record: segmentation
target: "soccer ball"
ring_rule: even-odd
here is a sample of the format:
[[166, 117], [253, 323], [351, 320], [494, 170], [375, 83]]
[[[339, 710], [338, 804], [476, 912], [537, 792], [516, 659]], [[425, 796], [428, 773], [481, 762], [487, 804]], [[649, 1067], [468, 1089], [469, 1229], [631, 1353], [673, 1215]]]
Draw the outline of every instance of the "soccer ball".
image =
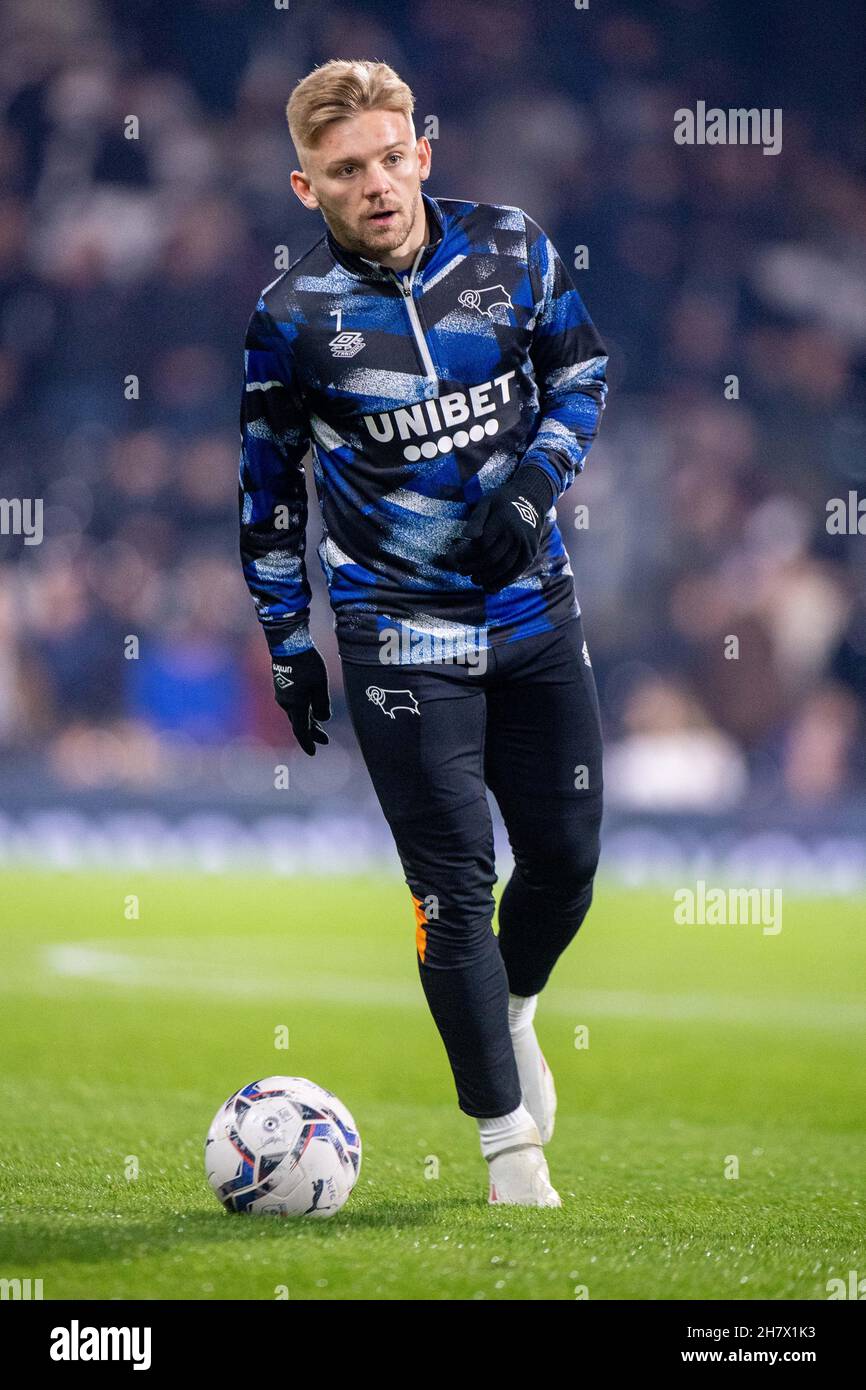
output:
[[334, 1094], [309, 1080], [297, 1077], [272, 1076], [243, 1087], [222, 1104], [211, 1125], [205, 1144], [205, 1165], [208, 1179], [217, 1197], [228, 1211], [314, 1217], [331, 1217], [345, 1204], [357, 1180], [361, 1162], [361, 1140], [350, 1112]]

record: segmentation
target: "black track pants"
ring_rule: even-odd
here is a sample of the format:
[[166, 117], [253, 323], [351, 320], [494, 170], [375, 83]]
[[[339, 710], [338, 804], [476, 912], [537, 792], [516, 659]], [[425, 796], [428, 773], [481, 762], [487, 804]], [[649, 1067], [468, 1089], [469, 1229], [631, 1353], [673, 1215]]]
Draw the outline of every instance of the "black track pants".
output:
[[[451, 1063], [461, 1110], [478, 1117], [503, 1115], [520, 1104], [521, 1094], [507, 1020], [508, 993], [531, 996], [544, 987], [559, 956], [575, 936], [589, 908], [598, 856], [602, 797], [602, 750], [598, 700], [579, 617], [560, 628], [485, 652], [487, 669], [455, 664], [396, 665], [343, 662], [345, 687], [353, 725], [380, 804], [388, 821], [415, 904], [417, 953], [422, 986]], [[516, 866], [500, 900], [498, 937], [492, 932], [494, 857], [488, 786], [500, 805]]]

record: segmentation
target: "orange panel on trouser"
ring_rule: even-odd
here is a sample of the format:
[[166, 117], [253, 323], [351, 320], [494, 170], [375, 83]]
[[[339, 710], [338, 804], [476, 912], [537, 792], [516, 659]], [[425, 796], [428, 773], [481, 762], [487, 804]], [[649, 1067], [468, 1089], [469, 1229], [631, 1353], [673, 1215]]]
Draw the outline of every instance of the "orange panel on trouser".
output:
[[416, 947], [422, 963], [425, 958], [427, 934], [426, 929], [427, 921], [424, 907], [420, 900], [412, 894], [412, 901], [415, 909], [416, 925]]

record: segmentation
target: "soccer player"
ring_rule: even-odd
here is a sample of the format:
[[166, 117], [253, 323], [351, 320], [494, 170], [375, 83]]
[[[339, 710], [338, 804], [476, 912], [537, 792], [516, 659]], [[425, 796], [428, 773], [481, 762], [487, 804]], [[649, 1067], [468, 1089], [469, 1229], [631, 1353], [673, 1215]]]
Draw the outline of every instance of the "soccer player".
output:
[[[324, 529], [318, 553], [327, 580], [352, 724], [399, 855], [414, 904], [419, 977], [452, 1068], [460, 1109], [477, 1119], [492, 1203], [560, 1206], [542, 1149], [553, 1133], [556, 1093], [532, 1025], [538, 996], [589, 909], [599, 851], [603, 767], [598, 702], [569, 561], [556, 521], [555, 503], [582, 468], [605, 404], [605, 349], [554, 246], [536, 222], [518, 207], [430, 197], [421, 188], [431, 169], [431, 144], [414, 133], [412, 92], [385, 63], [333, 60], [314, 70], [295, 86], [286, 111], [300, 167], [291, 174], [293, 191], [327, 225], [323, 236], [264, 290], [248, 325], [241, 415], [240, 516], [243, 569], [272, 655], [275, 694], [306, 754], [329, 741], [322, 724], [331, 716], [326, 668], [308, 632], [310, 592], [304, 562], [307, 507], [303, 460], [310, 446]], [[499, 803], [516, 863], [500, 902], [498, 937], [493, 930], [494, 838], [486, 788]]]

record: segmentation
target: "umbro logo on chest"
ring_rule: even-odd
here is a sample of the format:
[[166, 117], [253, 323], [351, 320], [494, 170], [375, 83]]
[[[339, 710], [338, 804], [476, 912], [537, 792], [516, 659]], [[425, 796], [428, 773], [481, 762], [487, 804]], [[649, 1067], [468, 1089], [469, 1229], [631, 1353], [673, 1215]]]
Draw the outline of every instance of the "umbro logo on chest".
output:
[[352, 358], [366, 346], [366, 342], [362, 333], [357, 331], [345, 331], [337, 334], [328, 344], [332, 356], [336, 358]]

